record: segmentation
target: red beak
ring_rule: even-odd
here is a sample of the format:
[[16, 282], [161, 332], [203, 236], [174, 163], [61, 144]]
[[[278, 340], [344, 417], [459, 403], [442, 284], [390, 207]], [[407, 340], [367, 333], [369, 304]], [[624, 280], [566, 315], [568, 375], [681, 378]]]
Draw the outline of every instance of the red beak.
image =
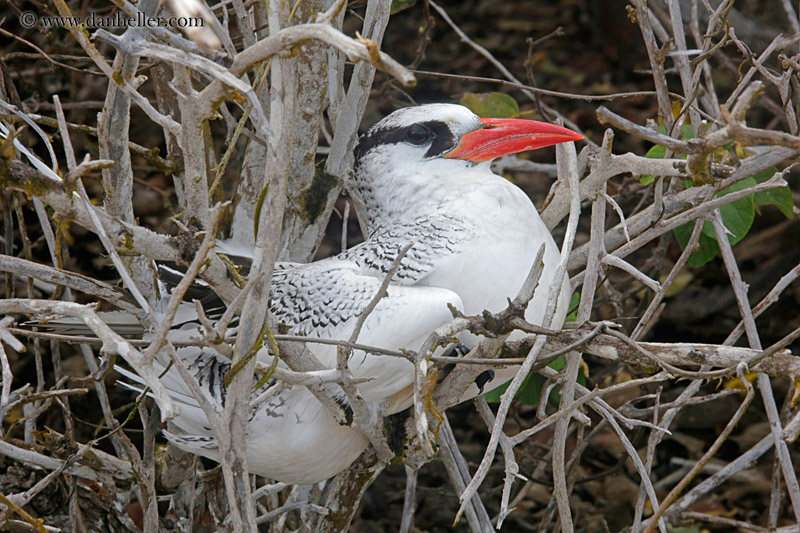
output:
[[457, 146], [443, 157], [480, 162], [487, 161], [503, 155], [538, 149], [546, 146], [583, 139], [583, 136], [565, 128], [551, 124], [531, 120], [515, 119], [481, 118], [484, 127], [463, 135]]

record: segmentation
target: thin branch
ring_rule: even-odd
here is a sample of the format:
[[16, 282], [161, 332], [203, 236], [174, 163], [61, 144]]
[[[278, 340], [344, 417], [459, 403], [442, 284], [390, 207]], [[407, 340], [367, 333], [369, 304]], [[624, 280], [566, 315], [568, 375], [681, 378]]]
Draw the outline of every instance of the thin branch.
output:
[[754, 388], [745, 375], [748, 370], [746, 364], [742, 363], [737, 368], [737, 374], [746, 391], [746, 396], [719, 436], [681, 481], [675, 486], [661, 503], [659, 507], [649, 521], [643, 533], [652, 533], [656, 524], [661, 518], [665, 512], [726, 441], [735, 427], [741, 419], [754, 397]]
[[179, 412], [159, 379], [152, 366], [145, 361], [143, 354], [115, 332], [101, 320], [91, 307], [69, 302], [27, 299], [8, 299], [0, 301], [0, 314], [6, 314], [19, 313], [43, 319], [61, 316], [69, 316], [81, 319], [103, 342], [101, 353], [108, 355], [120, 354], [143, 379], [160, 405], [163, 420], [173, 419]]
[[[795, 517], [800, 523], [800, 487], [787, 445], [783, 438], [781, 421], [775, 402], [769, 377], [763, 373], [759, 373], [757, 378], [759, 391], [761, 393], [776, 451], [792, 504]], [[761, 349], [760, 342], [752, 312], [747, 297], [747, 290], [740, 273], [723, 225], [719, 211], [715, 211], [713, 225], [723, 260], [729, 275], [731, 283], [751, 347], [755, 349]]]
[[[381, 459], [387, 461], [394, 457], [394, 453], [389, 447], [385, 439], [382, 425], [379, 418], [377, 426], [373, 421], [369, 408], [352, 381], [352, 375], [349, 369], [348, 362], [352, 354], [352, 349], [341, 346], [337, 348], [337, 369], [343, 378], [340, 384], [348, 400], [353, 411], [353, 418], [356, 425], [367, 437]], [[392, 265], [389, 269], [376, 293], [358, 317], [348, 340], [351, 344], [356, 342], [364, 323], [381, 300], [388, 295], [387, 289], [407, 252], [411, 249], [414, 243], [409, 243], [400, 250]]]
[[[578, 186], [577, 161], [573, 142], [556, 145], [556, 151], [560, 178], [569, 183], [571, 192], [570, 213], [566, 234], [561, 249], [561, 257], [552, 279], [548, 292], [547, 304], [545, 308], [543, 325], [548, 328], [554, 315], [556, 304], [562, 289], [562, 280], [566, 272], [567, 263], [571, 252], [577, 230], [578, 221], [580, 214], [580, 202]], [[496, 415], [496, 421], [482, 460], [476, 473], [460, 498], [461, 504], [457, 518], [463, 513], [466, 504], [476, 492], [485, 477], [499, 443], [499, 438], [513, 398], [531, 369], [546, 342], [546, 336], [538, 336], [525, 362], [521, 367], [508, 387], [501, 397], [501, 402]]]
[[416, 509], [416, 490], [418, 470], [409, 466], [405, 466], [406, 478], [406, 485], [404, 495], [404, 500], [403, 509], [399, 531], [401, 533], [411, 533], [413, 525], [413, 520]]

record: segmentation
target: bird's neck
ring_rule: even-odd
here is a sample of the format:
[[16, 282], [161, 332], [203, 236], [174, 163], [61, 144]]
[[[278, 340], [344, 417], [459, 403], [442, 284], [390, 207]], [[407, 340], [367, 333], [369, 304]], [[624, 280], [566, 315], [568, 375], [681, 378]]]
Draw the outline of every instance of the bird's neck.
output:
[[373, 236], [382, 233], [388, 229], [416, 223], [421, 219], [433, 221], [446, 210], [446, 206], [451, 204], [453, 199], [449, 198], [446, 192], [438, 190], [421, 180], [415, 180], [415, 183], [399, 185], [376, 181], [359, 185], [359, 194], [365, 208], [369, 235]]
[[[414, 283], [435, 273], [449, 257], [461, 257], [489, 244], [497, 253], [499, 262], [514, 254], [516, 249], [532, 247], [538, 233], [543, 232], [549, 237], [534, 207], [524, 192], [503, 178], [493, 174], [486, 168], [473, 168], [457, 174], [442, 174], [430, 173], [425, 176], [406, 176], [401, 180], [394, 176], [384, 174], [381, 180], [361, 181], [359, 191], [367, 212], [369, 236], [363, 244], [346, 252], [349, 259], [380, 272], [386, 272], [404, 245], [415, 243], [401, 264], [396, 280], [401, 283]], [[526, 257], [522, 268], [527, 270], [532, 259]]]
[[390, 228], [427, 221], [438, 226], [441, 218], [448, 219], [455, 217], [462, 219], [468, 224], [484, 224], [487, 213], [481, 211], [497, 197], [516, 196], [524, 203], [530, 203], [515, 186], [490, 171], [488, 164], [473, 165], [462, 162], [433, 160], [417, 166], [400, 164], [394, 165], [382, 164], [379, 160], [367, 161], [356, 169], [355, 177], [358, 194], [365, 208], [369, 235], [375, 235]]

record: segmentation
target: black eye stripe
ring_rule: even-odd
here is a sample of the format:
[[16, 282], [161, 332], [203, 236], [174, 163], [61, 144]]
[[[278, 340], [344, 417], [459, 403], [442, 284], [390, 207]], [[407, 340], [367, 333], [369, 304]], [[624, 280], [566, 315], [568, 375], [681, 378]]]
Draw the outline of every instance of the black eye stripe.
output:
[[[372, 149], [378, 146], [408, 142], [408, 136], [411, 126], [399, 126], [384, 128], [368, 132], [361, 137], [354, 153], [356, 166], [363, 156]], [[447, 125], [440, 121], [427, 121], [416, 124], [426, 127], [431, 133], [432, 144], [424, 156], [428, 158], [436, 157], [451, 150], [456, 144], [452, 133]]]
[[432, 121], [425, 124], [434, 132], [433, 141], [425, 156], [429, 158], [439, 156], [451, 150], [455, 147], [456, 142], [450, 129], [445, 123], [437, 121]]

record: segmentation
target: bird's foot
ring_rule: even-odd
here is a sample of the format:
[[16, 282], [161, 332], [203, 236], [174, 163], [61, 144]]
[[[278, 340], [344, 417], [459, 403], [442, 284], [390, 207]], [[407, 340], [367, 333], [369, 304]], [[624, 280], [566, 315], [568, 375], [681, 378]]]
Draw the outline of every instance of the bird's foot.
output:
[[428, 371], [425, 384], [424, 399], [426, 411], [438, 421], [434, 430], [434, 439], [438, 441], [438, 434], [441, 424], [445, 419], [444, 415], [440, 409], [436, 405], [433, 399], [433, 395], [438, 379], [438, 371], [435, 367]]

